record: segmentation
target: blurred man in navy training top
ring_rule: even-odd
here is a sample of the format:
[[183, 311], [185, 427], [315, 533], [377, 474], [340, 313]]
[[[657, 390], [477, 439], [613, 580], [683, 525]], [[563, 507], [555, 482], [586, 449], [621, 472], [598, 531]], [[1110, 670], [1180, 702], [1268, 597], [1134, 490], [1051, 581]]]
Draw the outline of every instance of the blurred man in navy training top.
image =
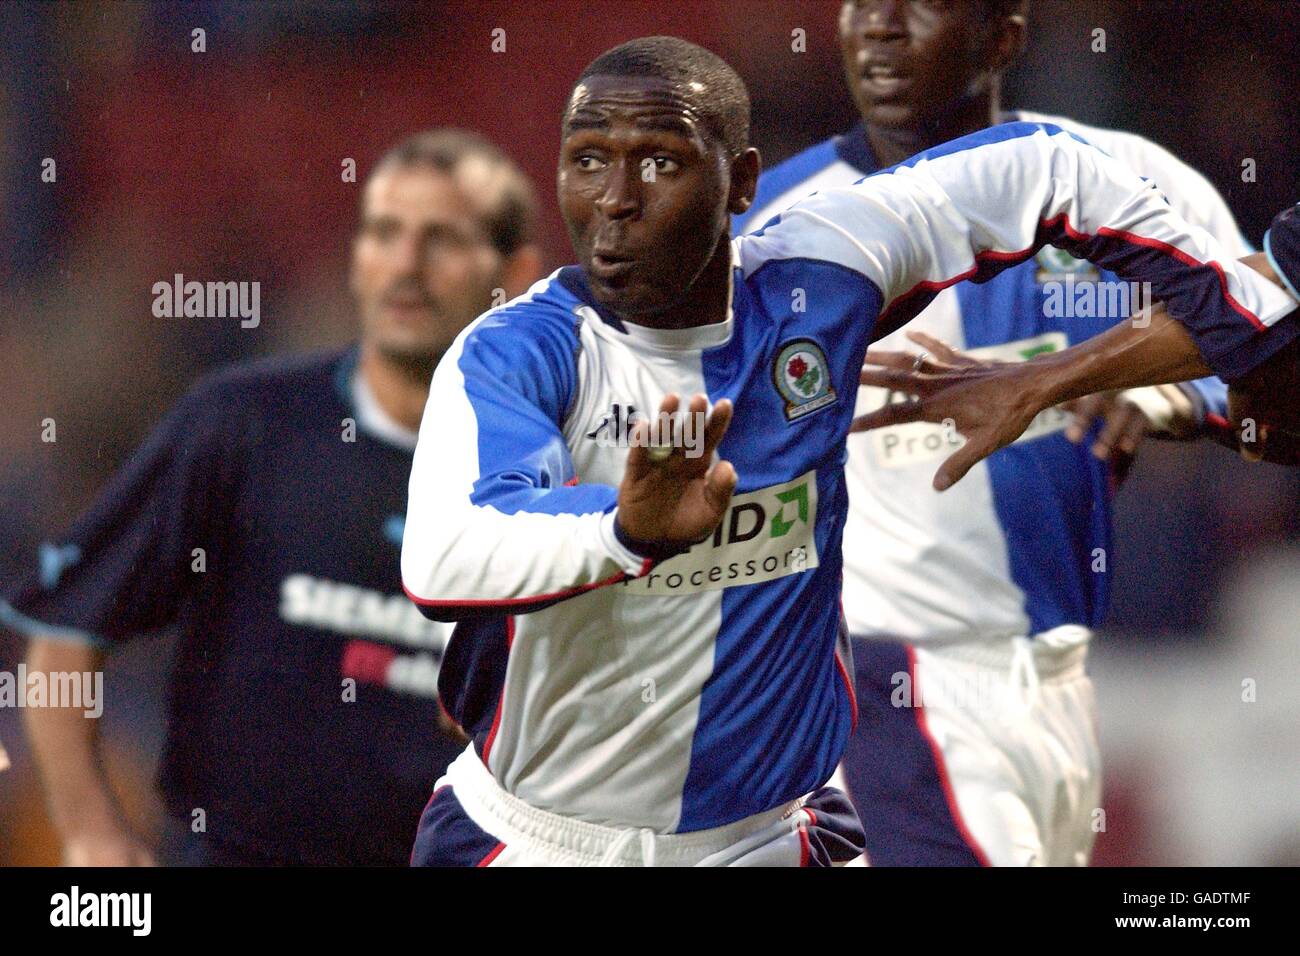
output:
[[[536, 201], [521, 172], [490, 143], [460, 130], [418, 133], [381, 158], [365, 184], [349, 279], [361, 318], [361, 343], [345, 352], [260, 361], [206, 376], [180, 401], [67, 536], [43, 547], [40, 567], [18, 593], [0, 604], [0, 621], [31, 637], [28, 671], [85, 672], [100, 669], [105, 651], [134, 636], [174, 624], [180, 628], [160, 780], [169, 820], [158, 860], [175, 864], [405, 864], [431, 786], [464, 745], [436, 702], [437, 673], [450, 626], [426, 620], [402, 593], [398, 566], [413, 448], [433, 369], [456, 335], [479, 313], [525, 290], [539, 275], [540, 259], [529, 238]], [[97, 724], [78, 709], [28, 708], [28, 728], [67, 863], [75, 865], [148, 865], [155, 853], [123, 816], [99, 760]]]

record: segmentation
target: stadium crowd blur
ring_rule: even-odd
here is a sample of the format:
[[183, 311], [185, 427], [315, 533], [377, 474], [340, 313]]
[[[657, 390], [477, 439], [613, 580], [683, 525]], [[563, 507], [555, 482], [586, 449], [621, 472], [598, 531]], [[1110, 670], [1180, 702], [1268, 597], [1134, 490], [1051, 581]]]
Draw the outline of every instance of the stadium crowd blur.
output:
[[[0, 199], [6, 234], [0, 252], [0, 579], [8, 582], [34, 563], [39, 543], [65, 529], [191, 380], [213, 366], [255, 356], [342, 344], [354, 333], [345, 269], [359, 186], [342, 178], [345, 159], [355, 159], [359, 181], [382, 150], [410, 131], [443, 124], [472, 128], [501, 144], [536, 181], [543, 199], [542, 239], [550, 268], [569, 261], [568, 244], [551, 196], [560, 108], [579, 68], [607, 46], [643, 33], [674, 33], [711, 47], [739, 69], [753, 96], [753, 140], [770, 164], [853, 123], [856, 115], [840, 74], [835, 0], [470, 2], [419, 5], [325, 3], [152, 3], [4, 4], [0, 12]], [[1110, 623], [1094, 646], [1093, 671], [1101, 704], [1107, 818], [1094, 863], [1300, 863], [1300, 657], [1300, 473], [1244, 464], [1217, 446], [1148, 443], [1119, 495]], [[1197, 167], [1220, 189], [1255, 245], [1275, 211], [1300, 198], [1300, 103], [1294, 95], [1294, 52], [1300, 45], [1300, 4], [1276, 0], [1034, 0], [1028, 52], [1010, 74], [1004, 103], [1143, 133]], [[161, 634], [112, 659], [104, 737], [129, 815], [147, 829], [159, 816], [150, 791], [168, 643]], [[15, 766], [0, 776], [0, 865], [58, 861], [17, 710], [0, 708], [0, 733]], [[261, 282], [261, 324], [242, 329], [239, 319], [155, 319], [151, 286], [178, 273], [187, 279]], [[23, 645], [0, 636], [0, 670], [14, 670]], [[46, 418], [56, 421], [57, 442], [40, 441]], [[44, 158], [55, 159], [56, 182], [41, 181]], [[206, 52], [192, 52], [194, 28], [205, 30]], [[1242, 702], [1246, 681], [1255, 681], [1256, 702]]]

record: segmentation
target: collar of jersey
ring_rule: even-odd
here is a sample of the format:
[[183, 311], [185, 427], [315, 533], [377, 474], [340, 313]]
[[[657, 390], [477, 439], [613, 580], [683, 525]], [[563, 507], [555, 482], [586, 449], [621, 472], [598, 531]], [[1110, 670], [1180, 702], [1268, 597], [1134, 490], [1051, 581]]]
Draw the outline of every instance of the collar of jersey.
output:
[[[866, 133], [865, 121], [861, 121], [852, 128], [834, 139], [834, 147], [837, 158], [868, 176], [881, 168]], [[1017, 111], [1009, 111], [1001, 114], [1000, 123], [1018, 122], [1027, 116]], [[1028, 121], [1037, 122], [1044, 121], [1042, 117], [1028, 117]]]
[[595, 330], [613, 339], [634, 343], [638, 347], [670, 352], [697, 351], [721, 346], [730, 340], [734, 322], [733, 301], [735, 265], [734, 247], [731, 252], [732, 267], [729, 273], [728, 299], [725, 319], [721, 322], [681, 329], [659, 329], [627, 322], [600, 306], [591, 294], [585, 275], [579, 266], [561, 268], [558, 281], [583, 302], [575, 310], [579, 315], [594, 316], [600, 320]]
[[869, 142], [864, 121], [860, 121], [852, 129], [834, 139], [834, 147], [837, 158], [858, 170], [865, 176], [876, 172], [880, 169], [880, 165]]
[[[411, 455], [414, 445], [413, 441], [408, 448], [406, 437], [385, 433], [382, 427], [377, 429], [372, 415], [362, 413], [356, 400], [355, 383], [359, 376], [360, 345], [354, 345], [339, 356], [334, 373], [334, 389], [337, 397], [347, 412], [354, 418], [361, 433], [378, 441], [382, 444], [399, 450]], [[394, 421], [392, 426], [399, 431], [406, 431]]]
[[351, 387], [352, 405], [355, 410], [358, 427], [377, 439], [408, 452], [414, 452], [419, 433], [404, 426], [391, 417], [380, 404], [358, 366], [352, 377]]
[[[867, 136], [865, 121], [860, 121], [852, 129], [834, 138], [834, 147], [837, 158], [853, 167], [866, 175], [873, 174], [881, 169]], [[1025, 119], [1032, 122], [1042, 122], [1045, 118], [1036, 116], [1028, 116], [1017, 111], [1009, 111], [1001, 114], [1000, 123], [1016, 122]]]

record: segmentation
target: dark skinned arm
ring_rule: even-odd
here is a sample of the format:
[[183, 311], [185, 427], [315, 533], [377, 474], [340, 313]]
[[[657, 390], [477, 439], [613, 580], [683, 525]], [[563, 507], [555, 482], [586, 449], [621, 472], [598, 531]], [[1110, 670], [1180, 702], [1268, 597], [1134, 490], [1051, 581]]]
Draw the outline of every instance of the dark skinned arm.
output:
[[[901, 352], [870, 350], [861, 377], [862, 383], [915, 395], [914, 400], [889, 406], [855, 420], [853, 432], [917, 421], [946, 423], [967, 438], [965, 444], [941, 465], [933, 482], [940, 492], [959, 480], [976, 463], [1019, 437], [1041, 410], [1093, 393], [1195, 379], [1212, 373], [1186, 328], [1158, 307], [1147, 324], [1123, 323], [1077, 346], [1020, 363], [1001, 365], [957, 366]], [[1291, 464], [1299, 462], [1300, 439], [1295, 398], [1297, 348], [1292, 344], [1231, 385], [1230, 408], [1244, 455], [1253, 460], [1261, 458]], [[1280, 285], [1263, 254], [1241, 260]]]

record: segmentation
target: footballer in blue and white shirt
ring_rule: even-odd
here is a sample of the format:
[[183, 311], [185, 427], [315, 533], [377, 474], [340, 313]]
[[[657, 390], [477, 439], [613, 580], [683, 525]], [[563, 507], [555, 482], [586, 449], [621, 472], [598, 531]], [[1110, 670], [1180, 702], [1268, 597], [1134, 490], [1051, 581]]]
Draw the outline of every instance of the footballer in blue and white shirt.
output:
[[[643, 38], [609, 50], [584, 70], [565, 111], [559, 170], [559, 199], [580, 264], [557, 272], [522, 297], [484, 315], [460, 336], [435, 374], [412, 472], [402, 567], [405, 589], [430, 616], [458, 621], [440, 672], [440, 696], [474, 742], [449, 768], [424, 813], [413, 861], [432, 864], [837, 862], [861, 849], [861, 834], [833, 790], [825, 790], [857, 717], [840, 641], [841, 540], [848, 507], [843, 464], [861, 357], [877, 328], [899, 326], [960, 277], [987, 279], [1052, 243], [1151, 285], [1177, 319], [1197, 327], [1216, 362], [1248, 364], [1265, 339], [1294, 335], [1290, 298], [1176, 215], [1154, 186], [1082, 139], [1049, 124], [1013, 123], [943, 146], [855, 185], [802, 200], [756, 234], [729, 241], [727, 215], [748, 209], [760, 161], [748, 144], [748, 97], [736, 73], [707, 51], [673, 38]], [[676, 408], [682, 395], [730, 424], [702, 468], [675, 447], [664, 461], [589, 437], [615, 408]]]
[[[862, 722], [845, 755], [844, 782], [867, 825], [868, 854], [875, 865], [1086, 863], [1101, 797], [1093, 693], [1083, 666], [1090, 635], [1107, 613], [1112, 567], [1112, 501], [1118, 477], [1109, 454], [1095, 455], [1128, 437], [1096, 426], [1082, 443], [1070, 412], [1055, 407], [1042, 413], [1015, 445], [995, 454], [943, 494], [931, 489], [930, 474], [963, 440], [953, 429], [925, 422], [894, 426], [851, 439], [846, 472], [850, 514], [844, 532], [844, 609], [854, 644]], [[1252, 252], [1222, 197], [1202, 175], [1148, 139], [1059, 117], [1000, 108], [998, 78], [1023, 43], [1024, 0], [952, 5], [886, 4], [845, 0], [839, 24], [846, 78], [863, 120], [846, 133], [814, 145], [763, 174], [753, 208], [733, 223], [737, 234], [753, 230], [812, 192], [849, 185], [908, 154], [997, 123], [1037, 122], [1070, 131], [1153, 182], [1181, 217], [1211, 233], [1234, 260]], [[983, 285], [965, 281], [943, 291], [903, 330], [891, 331], [878, 342], [881, 349], [915, 349], [904, 334], [921, 331], [981, 359], [1016, 361], [1077, 344], [1147, 307], [1140, 287], [1051, 245]], [[1155, 432], [1187, 437], [1226, 429], [1227, 386], [1216, 377], [1128, 391], [1124, 396]], [[859, 416], [905, 396], [866, 385], [856, 392]]]

